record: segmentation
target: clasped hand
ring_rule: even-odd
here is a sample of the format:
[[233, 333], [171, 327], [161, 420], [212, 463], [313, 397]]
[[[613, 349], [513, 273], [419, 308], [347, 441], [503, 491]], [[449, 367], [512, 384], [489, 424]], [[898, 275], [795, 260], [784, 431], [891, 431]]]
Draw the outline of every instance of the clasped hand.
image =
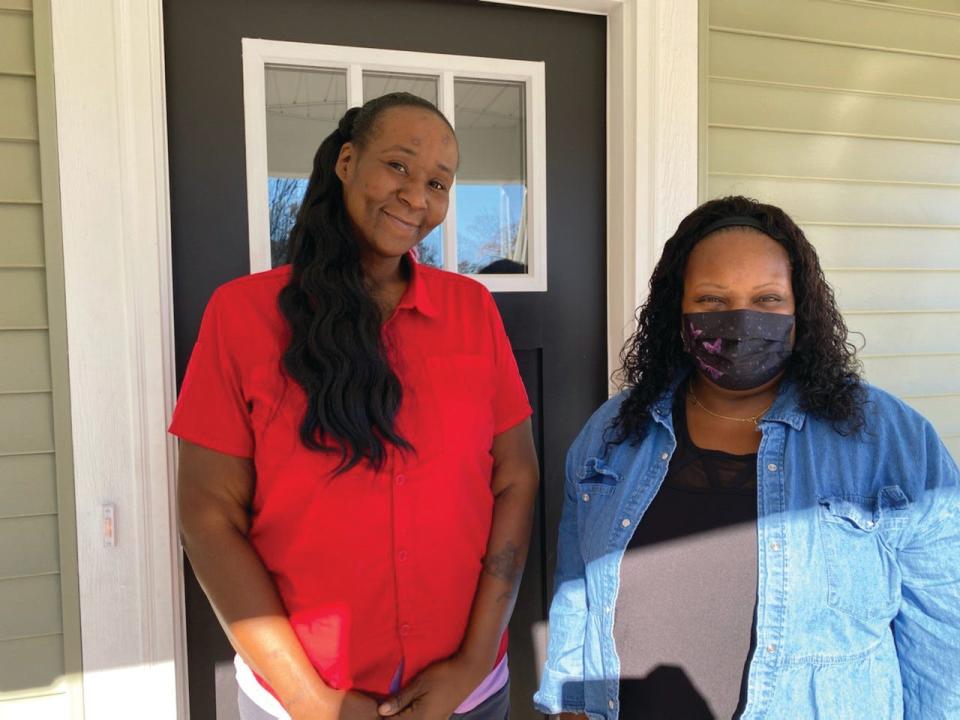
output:
[[490, 668], [479, 667], [462, 656], [455, 656], [446, 660], [435, 663], [427, 668], [412, 680], [410, 684], [393, 697], [382, 703], [378, 709], [380, 716], [402, 720], [447, 720], [483, 679]]
[[[378, 704], [376, 700], [360, 692], [348, 691], [342, 695], [336, 720], [378, 720], [382, 718], [395, 718], [399, 720], [447, 720], [483, 679], [487, 671], [458, 655], [429, 666], [396, 695]], [[317, 714], [305, 707], [298, 711], [291, 711], [292, 720], [316, 720]]]

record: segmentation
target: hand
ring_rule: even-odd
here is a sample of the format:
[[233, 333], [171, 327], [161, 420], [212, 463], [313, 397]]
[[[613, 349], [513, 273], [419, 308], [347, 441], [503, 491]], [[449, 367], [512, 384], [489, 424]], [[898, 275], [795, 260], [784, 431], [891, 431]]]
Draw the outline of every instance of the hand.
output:
[[379, 714], [384, 717], [396, 716], [400, 720], [447, 720], [461, 703], [482, 681], [489, 669], [481, 668], [461, 657], [455, 656], [450, 659], [438, 662], [428, 667], [405, 688], [379, 706]]
[[308, 702], [287, 708], [292, 720], [378, 720], [380, 716], [377, 711], [377, 702], [369, 696], [354, 691], [340, 692], [338, 700], [332, 703], [328, 698], [318, 702]]
[[358, 692], [351, 691], [346, 693], [343, 704], [341, 705], [338, 720], [378, 720], [379, 717], [377, 703], [373, 698]]

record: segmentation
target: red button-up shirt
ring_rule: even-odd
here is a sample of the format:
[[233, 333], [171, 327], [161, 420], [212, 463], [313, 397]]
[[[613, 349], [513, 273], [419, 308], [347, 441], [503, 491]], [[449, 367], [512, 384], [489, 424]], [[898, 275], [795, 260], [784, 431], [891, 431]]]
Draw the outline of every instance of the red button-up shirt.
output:
[[[456, 652], [464, 636], [492, 522], [491, 449], [494, 436], [524, 420], [531, 411], [501, 320], [489, 292], [475, 281], [411, 262], [411, 281], [394, 314], [382, 327], [391, 364], [403, 387], [403, 397], [395, 427], [416, 449], [411, 454], [389, 445], [386, 464], [377, 472], [365, 461], [343, 475], [333, 475], [340, 454], [309, 451], [299, 441], [298, 428], [306, 405], [302, 389], [281, 371], [281, 355], [289, 340], [288, 328], [277, 306], [277, 295], [291, 275], [288, 266], [238, 279], [219, 288], [208, 303], [169, 431], [183, 439], [220, 452], [252, 458], [257, 472], [249, 539], [273, 577], [296, 633], [322, 680], [336, 688], [351, 688], [386, 696], [398, 667], [403, 667], [402, 685], [430, 664]], [[507, 649], [504, 635], [498, 660]]]

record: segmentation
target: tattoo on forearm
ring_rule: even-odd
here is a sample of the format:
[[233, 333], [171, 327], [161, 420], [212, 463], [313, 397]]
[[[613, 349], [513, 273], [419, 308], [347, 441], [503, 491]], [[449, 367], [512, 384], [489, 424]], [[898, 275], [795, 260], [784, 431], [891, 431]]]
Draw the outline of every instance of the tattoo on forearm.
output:
[[488, 574], [512, 584], [520, 578], [522, 572], [521, 553], [519, 547], [508, 541], [502, 549], [487, 556], [484, 560], [484, 569]]

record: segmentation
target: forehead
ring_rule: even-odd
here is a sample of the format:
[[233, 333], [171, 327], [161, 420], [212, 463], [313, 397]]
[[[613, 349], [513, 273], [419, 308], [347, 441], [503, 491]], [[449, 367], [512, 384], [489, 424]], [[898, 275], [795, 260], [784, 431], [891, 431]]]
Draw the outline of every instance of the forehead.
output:
[[686, 281], [720, 278], [729, 283], [740, 277], [754, 282], [760, 277], [768, 277], [771, 281], [789, 279], [790, 275], [789, 257], [784, 247], [764, 233], [753, 229], [731, 228], [717, 231], [698, 242], [688, 257], [685, 273]]
[[377, 117], [370, 140], [371, 144], [378, 146], [387, 146], [399, 143], [409, 144], [415, 148], [424, 147], [432, 147], [439, 150], [450, 150], [457, 153], [456, 140], [448, 125], [433, 112], [424, 108], [402, 106], [387, 109]]

